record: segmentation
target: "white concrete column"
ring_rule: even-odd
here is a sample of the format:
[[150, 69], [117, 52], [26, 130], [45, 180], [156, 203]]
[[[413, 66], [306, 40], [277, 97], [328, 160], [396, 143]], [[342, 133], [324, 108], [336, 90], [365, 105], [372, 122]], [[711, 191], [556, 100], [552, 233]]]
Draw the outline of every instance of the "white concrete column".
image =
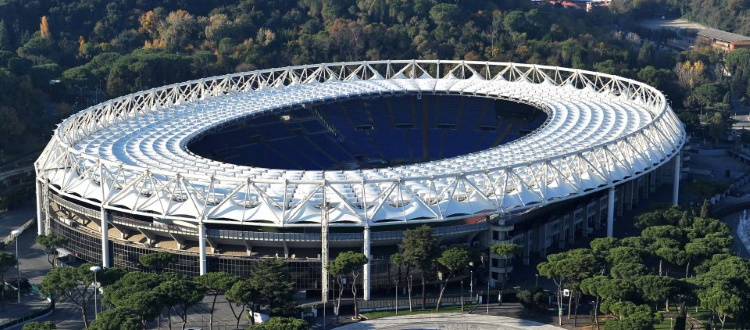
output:
[[368, 263], [363, 266], [363, 300], [370, 300], [370, 288], [371, 290], [370, 281], [370, 265], [371, 261], [369, 259], [371, 259], [370, 246], [370, 230], [369, 226], [365, 226], [363, 235], [364, 239], [363, 254], [368, 258]]
[[613, 228], [615, 208], [615, 187], [613, 186], [609, 188], [608, 197], [607, 220], [607, 237], [613, 237]]
[[673, 205], [678, 205], [679, 199], [679, 187], [681, 167], [681, 153], [677, 152], [679, 153], [674, 157], [674, 171], [673, 194]]
[[205, 225], [201, 222], [198, 226], [199, 253], [200, 275], [203, 275], [207, 273], [207, 269], [206, 242], [206, 238]]
[[44, 206], [42, 193], [43, 187], [40, 181], [36, 179], [36, 204], [37, 208], [36, 212], [37, 222], [37, 235], [44, 235], [45, 233], [43, 213]]
[[[321, 208], [321, 253], [320, 257], [321, 261], [321, 300], [324, 304], [328, 302], [329, 294], [329, 273], [327, 268], [329, 261], [329, 255], [328, 238], [329, 230], [328, 207], [325, 202]], [[325, 182], [322, 191], [323, 200], [326, 201], [326, 195]]]
[[108, 214], [105, 208], [102, 207], [100, 211], [100, 218], [101, 240], [101, 248], [102, 262], [101, 266], [104, 268], [108, 268], [111, 267], [111, 254], [109, 242], [108, 229]]

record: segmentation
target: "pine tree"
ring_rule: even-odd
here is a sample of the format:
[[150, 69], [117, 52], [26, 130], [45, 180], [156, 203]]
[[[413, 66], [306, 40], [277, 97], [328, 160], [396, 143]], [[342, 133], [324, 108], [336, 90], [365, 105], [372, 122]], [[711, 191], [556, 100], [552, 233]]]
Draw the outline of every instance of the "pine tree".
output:
[[710, 212], [710, 203], [708, 200], [704, 200], [700, 210], [700, 217], [702, 218], [706, 218], [709, 216]]
[[0, 50], [6, 50], [11, 48], [10, 39], [10, 35], [7, 28], [6, 24], [4, 20], [0, 20]]

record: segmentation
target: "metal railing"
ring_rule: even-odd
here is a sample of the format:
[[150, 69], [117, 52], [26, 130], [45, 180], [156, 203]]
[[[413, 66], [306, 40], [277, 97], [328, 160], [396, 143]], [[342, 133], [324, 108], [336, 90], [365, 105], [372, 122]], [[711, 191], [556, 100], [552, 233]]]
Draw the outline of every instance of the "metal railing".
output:
[[[373, 299], [367, 301], [361, 300], [358, 301], [358, 305], [361, 312], [376, 311], [395, 310], [397, 305], [400, 310], [405, 308], [408, 309], [409, 303], [408, 297], [403, 297], [399, 296], [398, 303], [396, 305], [396, 299], [387, 298]], [[461, 295], [445, 295], [442, 300], [441, 307], [450, 306], [461, 305]], [[478, 293], [472, 296], [465, 294], [463, 298], [464, 305], [475, 304], [479, 302]], [[437, 306], [438, 296], [431, 296], [426, 298], [425, 305], [426, 309]], [[415, 310], [421, 308], [422, 300], [421, 296], [412, 296], [412, 305]], [[351, 300], [347, 300], [347, 304], [353, 304]]]
[[[306, 233], [258, 232], [250, 231], [215, 229], [207, 229], [206, 236], [210, 238], [257, 241], [320, 242], [321, 236], [320, 232]], [[118, 215], [109, 215], [109, 222], [118, 225], [139, 229], [144, 229], [156, 232], [194, 236], [198, 235], [198, 229], [175, 225], [144, 221]], [[472, 224], [465, 224], [450, 226], [434, 227], [434, 235], [439, 236], [461, 234], [489, 229], [489, 223], [485, 221]], [[100, 212], [66, 200], [59, 196], [52, 194], [52, 200], [60, 206], [91, 218], [100, 219]], [[391, 231], [373, 231], [370, 239], [374, 241], [385, 240], [401, 240], [403, 236], [403, 230], [395, 230]], [[329, 241], [363, 241], [363, 233], [329, 233]]]

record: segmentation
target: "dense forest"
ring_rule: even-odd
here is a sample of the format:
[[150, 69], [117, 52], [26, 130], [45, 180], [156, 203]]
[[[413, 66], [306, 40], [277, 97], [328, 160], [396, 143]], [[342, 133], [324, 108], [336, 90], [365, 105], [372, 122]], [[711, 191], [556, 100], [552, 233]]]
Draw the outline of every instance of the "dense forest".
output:
[[[248, 70], [297, 64], [352, 60], [403, 59], [458, 59], [527, 62], [595, 70], [640, 79], [665, 91], [686, 122], [697, 127], [702, 113], [728, 109], [727, 93], [731, 86], [723, 81], [721, 55], [709, 50], [676, 54], [665, 47], [667, 34], [639, 30], [627, 24], [629, 19], [652, 4], [670, 9], [670, 0], [625, 2], [634, 7], [614, 6], [613, 11], [598, 7], [593, 12], [550, 5], [541, 5], [525, 0], [463, 1], [416, 0], [298, 0], [290, 1], [220, 0], [211, 2], [180, 0], [151, 1], [137, 0], [0, 0], [0, 122], [0, 159], [38, 148], [48, 139], [53, 125], [72, 113], [102, 100], [153, 87], [194, 78]], [[748, 83], [738, 82], [732, 86], [745, 96]], [[724, 113], [715, 118], [723, 124]], [[695, 89], [701, 97], [692, 96]]]

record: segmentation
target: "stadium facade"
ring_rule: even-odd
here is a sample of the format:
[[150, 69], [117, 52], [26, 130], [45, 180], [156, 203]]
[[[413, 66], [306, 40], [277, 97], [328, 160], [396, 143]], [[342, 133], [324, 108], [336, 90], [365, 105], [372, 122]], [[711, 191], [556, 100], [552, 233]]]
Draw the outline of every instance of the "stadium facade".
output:
[[[360, 250], [372, 260], [362, 271], [366, 300], [373, 288], [390, 287], [393, 273], [387, 257], [397, 251], [404, 229], [429, 224], [440, 245], [463, 244], [483, 249], [494, 242], [515, 242], [523, 247], [523, 257], [545, 254], [555, 243], [561, 247], [604, 226], [610, 236], [615, 216], [655, 191], [660, 184], [671, 181], [676, 204], [680, 172], [680, 152], [685, 140], [685, 131], [661, 92], [640, 82], [602, 73], [538, 65], [464, 61], [404, 60], [317, 64], [256, 71], [196, 80], [148, 90], [101, 103], [64, 120], [35, 164], [37, 177], [38, 233], [68, 236], [68, 249], [82, 260], [139, 270], [138, 256], [157, 251], [173, 252], [180, 260], [168, 269], [190, 275], [222, 270], [245, 277], [259, 258], [284, 258], [300, 290], [329, 292], [325, 265], [343, 250]], [[495, 254], [488, 260], [493, 281], [513, 270]]]

